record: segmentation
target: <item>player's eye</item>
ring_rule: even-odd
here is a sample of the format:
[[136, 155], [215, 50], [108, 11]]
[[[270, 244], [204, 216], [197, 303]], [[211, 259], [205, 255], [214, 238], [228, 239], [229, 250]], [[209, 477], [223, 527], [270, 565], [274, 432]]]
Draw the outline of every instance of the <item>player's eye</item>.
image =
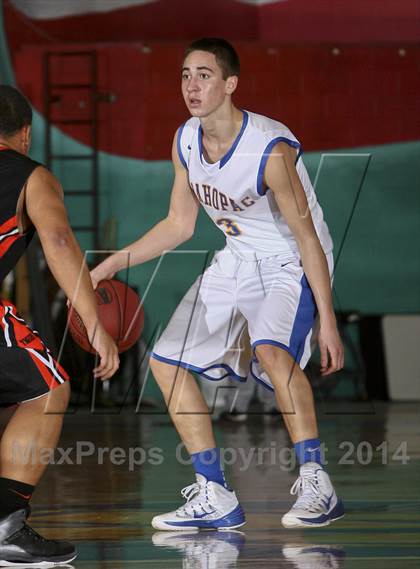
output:
[[205, 73], [200, 73], [200, 79], [208, 79], [210, 77], [209, 74]]
[[183, 73], [182, 75], [182, 79], [185, 80], [189, 78], [191, 76], [187, 73]]

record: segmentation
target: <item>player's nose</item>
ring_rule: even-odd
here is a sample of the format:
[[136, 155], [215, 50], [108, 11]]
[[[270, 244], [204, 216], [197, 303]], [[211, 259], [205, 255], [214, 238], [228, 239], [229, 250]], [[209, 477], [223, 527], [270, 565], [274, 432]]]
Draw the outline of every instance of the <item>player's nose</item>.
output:
[[198, 90], [199, 86], [197, 79], [195, 77], [191, 77], [187, 84], [187, 92], [192, 92]]

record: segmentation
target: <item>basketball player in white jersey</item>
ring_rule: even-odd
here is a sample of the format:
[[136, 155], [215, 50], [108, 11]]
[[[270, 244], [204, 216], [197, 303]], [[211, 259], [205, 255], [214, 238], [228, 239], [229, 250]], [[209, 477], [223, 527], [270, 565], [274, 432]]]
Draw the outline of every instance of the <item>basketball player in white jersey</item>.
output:
[[[343, 516], [344, 509], [322, 464], [312, 390], [303, 370], [309, 358], [312, 331], [318, 314], [322, 373], [326, 375], [343, 368], [343, 348], [338, 334], [331, 296], [332, 241], [302, 159], [300, 143], [285, 125], [266, 117], [236, 108], [231, 100], [238, 83], [240, 62], [234, 49], [225, 39], [205, 38], [192, 43], [186, 50], [182, 71], [182, 94], [192, 118], [179, 128], [174, 138], [172, 153], [175, 175], [168, 216], [128, 247], [131, 266], [146, 262], [183, 243], [193, 235], [199, 207], [203, 207], [219, 229], [226, 235], [226, 248], [216, 255], [211, 265], [188, 291], [153, 350], [151, 368], [164, 396], [176, 427], [191, 456], [197, 482], [181, 491], [186, 503], [175, 511], [153, 517], [152, 526], [160, 530], [217, 529], [239, 527], [245, 523], [245, 516], [234, 492], [225, 481], [207, 407], [191, 371], [214, 381], [228, 376], [244, 381], [248, 373], [274, 392], [300, 462], [300, 475], [290, 492], [297, 495], [297, 501], [281, 520], [285, 527], [321, 527]], [[91, 272], [94, 285], [102, 278], [109, 278], [123, 267], [128, 255], [115, 253]], [[248, 329], [253, 358], [249, 363], [238, 348]]]

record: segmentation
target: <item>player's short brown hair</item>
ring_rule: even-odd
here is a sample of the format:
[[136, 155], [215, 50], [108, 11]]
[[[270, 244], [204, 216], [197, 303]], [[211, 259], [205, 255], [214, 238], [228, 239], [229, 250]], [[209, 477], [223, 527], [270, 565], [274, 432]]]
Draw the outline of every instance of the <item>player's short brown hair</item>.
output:
[[192, 42], [185, 50], [184, 59], [191, 53], [194, 51], [203, 51], [211, 53], [215, 55], [216, 60], [222, 71], [223, 79], [226, 79], [231, 76], [239, 76], [240, 72], [240, 61], [237, 53], [233, 46], [229, 42], [224, 39], [220, 38], [206, 37]]
[[8, 85], [0, 84], [0, 136], [11, 136], [24, 127], [32, 124], [32, 109], [25, 97], [14, 87]]

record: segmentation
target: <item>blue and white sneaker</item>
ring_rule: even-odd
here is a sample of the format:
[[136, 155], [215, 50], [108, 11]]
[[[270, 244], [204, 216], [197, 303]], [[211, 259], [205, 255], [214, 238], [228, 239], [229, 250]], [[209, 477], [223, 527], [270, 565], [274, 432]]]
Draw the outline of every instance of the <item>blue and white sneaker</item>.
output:
[[157, 532], [152, 535], [152, 545], [178, 551], [183, 557], [183, 562], [182, 567], [186, 569], [230, 569], [237, 566], [238, 560], [245, 543], [245, 535], [241, 532], [237, 530], [218, 531], [214, 532], [204, 531], [203, 532], [184, 530], [185, 531], [167, 532]]
[[344, 516], [344, 507], [341, 501], [337, 496], [328, 475], [319, 464], [312, 462], [308, 462], [300, 467], [300, 476], [293, 485], [290, 492], [293, 495], [297, 494], [298, 498], [292, 508], [281, 519], [283, 526], [287, 528], [308, 527], [320, 527], [329, 525], [332, 522]]
[[155, 529], [166, 530], [216, 529], [221, 530], [237, 528], [245, 524], [245, 516], [233, 490], [229, 490], [215, 482], [209, 481], [202, 475], [196, 474], [197, 482], [185, 488], [180, 492], [187, 502], [177, 510], [164, 514], [155, 516], [151, 523]]

